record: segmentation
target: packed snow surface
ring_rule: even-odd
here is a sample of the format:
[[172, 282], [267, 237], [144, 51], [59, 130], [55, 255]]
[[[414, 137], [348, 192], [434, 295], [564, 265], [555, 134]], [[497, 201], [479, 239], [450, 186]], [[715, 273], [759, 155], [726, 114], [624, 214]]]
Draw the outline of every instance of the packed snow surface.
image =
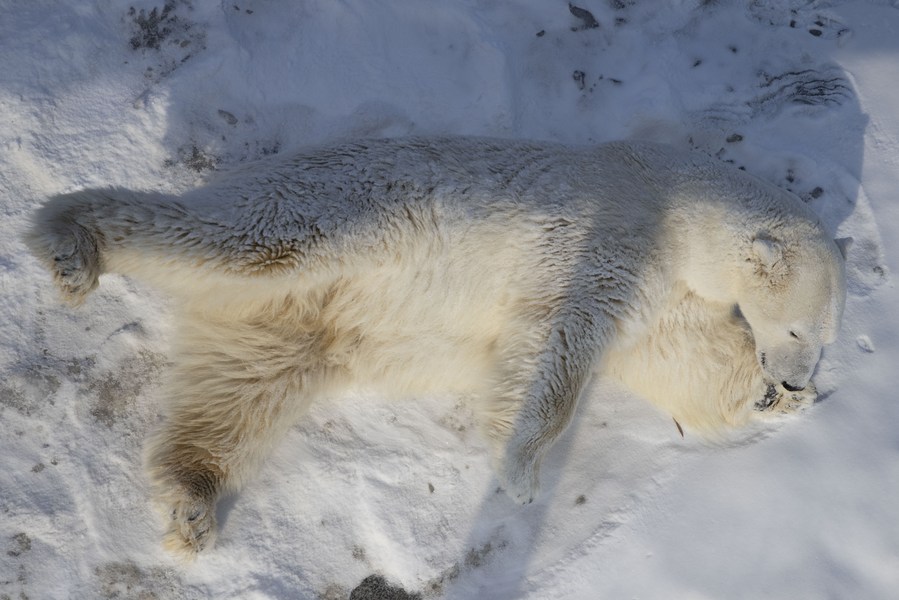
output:
[[[891, 272], [899, 257], [899, 10], [895, 1], [722, 0], [718, 1], [550, 0], [343, 0], [193, 0], [0, 1], [0, 598], [312, 598], [584, 599], [603, 598], [897, 598], [899, 587], [899, 411], [896, 364], [899, 359], [899, 300]], [[855, 238], [849, 257], [849, 294], [841, 338], [824, 353], [815, 378], [823, 398], [799, 417], [716, 444], [704, 443], [638, 398], [599, 379], [582, 402], [576, 421], [543, 465], [543, 493], [533, 505], [518, 507], [500, 491], [465, 399], [447, 397], [398, 402], [364, 392], [315, 406], [243, 492], [221, 502], [219, 543], [191, 566], [175, 563], [158, 545], [162, 525], [150, 504], [141, 465], [141, 441], [157, 421], [171, 335], [167, 298], [129, 279], [108, 275], [83, 308], [66, 308], [20, 238], [31, 213], [47, 196], [93, 185], [179, 192], [239, 163], [332, 141], [415, 134], [472, 134], [583, 143], [638, 137], [693, 147], [793, 191], [814, 208], [834, 235]]]

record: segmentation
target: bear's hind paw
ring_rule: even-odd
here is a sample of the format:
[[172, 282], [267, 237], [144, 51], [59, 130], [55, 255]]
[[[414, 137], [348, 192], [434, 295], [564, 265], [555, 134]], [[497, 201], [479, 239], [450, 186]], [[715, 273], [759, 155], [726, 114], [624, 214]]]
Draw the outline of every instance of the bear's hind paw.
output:
[[73, 305], [80, 305], [86, 296], [98, 286], [100, 271], [100, 254], [96, 239], [87, 229], [76, 223], [68, 223], [48, 227], [43, 231], [32, 236], [30, 244], [36, 255], [44, 260], [54, 277], [56, 283], [66, 301]]
[[170, 553], [178, 558], [187, 562], [193, 561], [200, 552], [213, 546], [216, 536], [216, 523], [214, 505], [198, 500], [184, 500], [175, 502], [170, 513], [171, 517], [167, 531], [163, 537], [163, 547]]

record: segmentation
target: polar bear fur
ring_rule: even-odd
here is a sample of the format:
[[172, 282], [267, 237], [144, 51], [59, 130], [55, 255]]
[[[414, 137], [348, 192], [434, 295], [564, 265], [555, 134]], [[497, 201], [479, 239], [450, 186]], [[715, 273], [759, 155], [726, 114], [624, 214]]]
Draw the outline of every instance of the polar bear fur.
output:
[[102, 273], [125, 273], [165, 290], [178, 300], [173, 372], [167, 387], [166, 421], [147, 443], [147, 467], [156, 499], [170, 517], [165, 545], [188, 558], [212, 543], [216, 502], [222, 493], [238, 489], [314, 398], [332, 397], [348, 386], [364, 386], [402, 397], [449, 391], [470, 395], [492, 445], [497, 475], [512, 499], [528, 503], [537, 491], [540, 460], [566, 427], [591, 373], [597, 366], [672, 414], [682, 426], [705, 432], [736, 426], [772, 411], [791, 411], [815, 399], [810, 379], [823, 345], [835, 339], [845, 301], [843, 250], [825, 232], [813, 213], [792, 194], [703, 156], [649, 143], [614, 143], [591, 147], [471, 138], [366, 140], [243, 166], [179, 197], [117, 189], [94, 189], [53, 197], [37, 213], [28, 243], [49, 268], [65, 297], [77, 305], [97, 284]]

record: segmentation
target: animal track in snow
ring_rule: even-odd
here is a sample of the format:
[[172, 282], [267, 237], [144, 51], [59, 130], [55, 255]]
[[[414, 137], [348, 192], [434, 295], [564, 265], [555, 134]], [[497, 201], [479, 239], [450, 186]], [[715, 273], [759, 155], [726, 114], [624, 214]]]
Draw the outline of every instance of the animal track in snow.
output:
[[816, 10], [816, 2], [808, 2], [808, 0], [790, 0], [782, 2], [766, 2], [755, 0], [748, 6], [749, 14], [758, 21], [774, 26], [785, 27], [807, 32], [811, 36], [824, 39], [835, 39], [841, 42], [849, 37], [852, 32], [837, 16], [825, 11]]
[[698, 116], [702, 119], [716, 120], [743, 123], [758, 117], [773, 117], [788, 107], [800, 107], [829, 109], [840, 107], [854, 100], [855, 94], [851, 84], [839, 68], [831, 66], [824, 67], [786, 70], [776, 74], [760, 71], [757, 86], [746, 90], [741, 99], [730, 102], [719, 102], [701, 111]]
[[193, 8], [186, 1], [166, 0], [161, 9], [157, 7], [148, 12], [144, 9], [138, 10], [133, 6], [129, 8], [127, 14], [133, 34], [129, 41], [132, 51], [141, 52], [144, 56], [151, 55], [158, 59], [155, 64], [146, 66], [145, 77], [153, 83], [157, 83], [168, 76], [196, 53], [205, 49], [206, 32], [183, 14]]
[[804, 70], [784, 72], [778, 75], [761, 74], [762, 80], [760, 84], [762, 94], [750, 101], [750, 105], [759, 113], [779, 112], [786, 105], [829, 106], [840, 106], [852, 99], [854, 95], [851, 85], [837, 69], [806, 69]]

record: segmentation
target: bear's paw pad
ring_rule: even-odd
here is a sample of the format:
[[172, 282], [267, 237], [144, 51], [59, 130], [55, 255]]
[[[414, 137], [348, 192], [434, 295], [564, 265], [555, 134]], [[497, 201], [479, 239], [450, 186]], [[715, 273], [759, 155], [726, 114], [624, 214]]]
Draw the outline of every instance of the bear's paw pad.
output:
[[817, 392], [813, 384], [809, 383], [807, 387], [802, 390], [796, 391], [787, 390], [779, 385], [769, 385], [763, 398], [756, 402], [754, 407], [757, 412], [773, 415], [791, 414], [801, 412], [813, 405], [817, 397]]
[[189, 499], [175, 501], [170, 512], [170, 520], [168, 529], [163, 538], [163, 546], [168, 552], [185, 561], [192, 561], [199, 553], [213, 545], [216, 537], [216, 524], [214, 507], [210, 504], [199, 500]]

